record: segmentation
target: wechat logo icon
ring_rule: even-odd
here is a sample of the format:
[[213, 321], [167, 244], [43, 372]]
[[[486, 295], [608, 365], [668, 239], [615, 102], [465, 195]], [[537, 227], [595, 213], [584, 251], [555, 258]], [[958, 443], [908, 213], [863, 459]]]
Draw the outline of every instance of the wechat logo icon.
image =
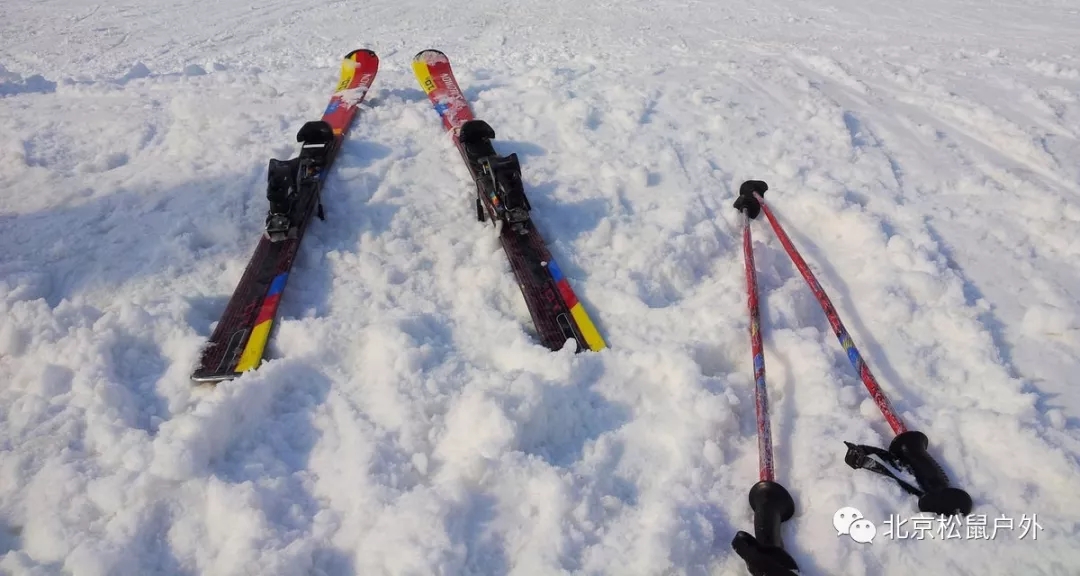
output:
[[871, 543], [876, 535], [876, 527], [873, 522], [865, 519], [863, 515], [858, 509], [851, 507], [842, 507], [834, 513], [833, 520], [833, 525], [837, 532], [837, 536], [844, 535], [848, 535], [853, 540], [859, 543]]

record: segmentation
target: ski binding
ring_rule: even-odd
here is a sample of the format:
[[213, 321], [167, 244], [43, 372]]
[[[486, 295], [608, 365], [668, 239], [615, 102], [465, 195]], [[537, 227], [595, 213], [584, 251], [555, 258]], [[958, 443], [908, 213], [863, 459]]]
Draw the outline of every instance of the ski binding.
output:
[[[270, 159], [268, 169], [267, 198], [270, 204], [265, 226], [265, 234], [272, 243], [298, 237], [297, 220], [294, 216], [293, 211], [296, 199], [302, 191], [315, 191], [323, 169], [327, 165], [334, 136], [330, 125], [322, 120], [306, 122], [297, 135], [297, 140], [302, 143], [300, 154], [296, 159], [284, 160]], [[318, 210], [319, 219], [326, 219], [320, 200]]]

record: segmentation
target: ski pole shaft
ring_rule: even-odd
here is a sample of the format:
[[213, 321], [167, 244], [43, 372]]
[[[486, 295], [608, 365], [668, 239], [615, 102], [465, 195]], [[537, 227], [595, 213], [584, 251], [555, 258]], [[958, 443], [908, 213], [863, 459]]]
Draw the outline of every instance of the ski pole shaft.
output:
[[908, 428], [896, 413], [867, 365], [864, 361], [853, 340], [844, 326], [834, 306], [822, 287], [769, 208], [760, 195], [755, 195], [768, 221], [788, 254], [816, 297], [841, 345], [844, 349], [850, 362], [860, 377], [869, 393], [895, 434], [900, 435]]
[[769, 407], [768, 402], [763, 345], [760, 329], [760, 312], [749, 215], [743, 214], [743, 247], [750, 319], [749, 327], [752, 353], [755, 387], [755, 402], [759, 458], [759, 480], [764, 481], [774, 481], [774, 470]]
[[[749, 328], [753, 361], [755, 399], [759, 460], [759, 480], [749, 491], [749, 503], [754, 514], [754, 535], [739, 530], [732, 542], [732, 548], [743, 559], [751, 576], [778, 576], [797, 573], [798, 568], [794, 560], [783, 548], [782, 523], [794, 515], [794, 502], [787, 490], [774, 480], [774, 474], [770, 419], [766, 383], [764, 354], [760, 326], [760, 312], [750, 222], [759, 212], [744, 201], [736, 203], [735, 207], [743, 213], [743, 248], [750, 324]], [[766, 186], [762, 181], [743, 184], [740, 197], [760, 184], [759, 192], [764, 193]]]

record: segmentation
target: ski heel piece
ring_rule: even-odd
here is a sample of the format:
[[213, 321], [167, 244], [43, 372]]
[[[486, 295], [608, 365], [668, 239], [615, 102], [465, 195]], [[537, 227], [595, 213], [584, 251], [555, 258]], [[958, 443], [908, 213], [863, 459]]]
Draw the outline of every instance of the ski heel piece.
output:
[[291, 201], [297, 190], [297, 177], [299, 166], [298, 159], [284, 160], [271, 159], [268, 164], [267, 181], [267, 198], [270, 204], [270, 212], [287, 214], [291, 207]]
[[291, 218], [292, 206], [299, 187], [300, 158], [285, 161], [274, 159], [269, 160], [267, 179], [267, 196], [270, 206], [265, 225], [265, 233], [271, 241], [276, 242], [286, 239], [292, 226]]
[[525, 195], [521, 178], [520, 165], [516, 153], [505, 157], [494, 155], [479, 158], [479, 165], [486, 182], [485, 191], [498, 216], [510, 224], [518, 224], [528, 220], [531, 207]]
[[[946, 516], [970, 514], [973, 504], [970, 495], [962, 489], [950, 486], [948, 477], [939, 464], [927, 451], [928, 439], [922, 432], [906, 431], [896, 436], [887, 451], [881, 448], [844, 442], [849, 448], [844, 460], [852, 469], [864, 469], [893, 479], [905, 491], [919, 498], [918, 503], [920, 511]], [[903, 471], [910, 472], [915, 478], [918, 488], [900, 478], [884, 464]]]

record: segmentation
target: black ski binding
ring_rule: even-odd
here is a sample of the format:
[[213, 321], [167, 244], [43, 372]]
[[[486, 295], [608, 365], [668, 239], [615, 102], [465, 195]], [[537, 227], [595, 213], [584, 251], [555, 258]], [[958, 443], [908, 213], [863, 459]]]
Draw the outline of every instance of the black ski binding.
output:
[[[268, 173], [267, 198], [270, 204], [265, 227], [265, 233], [272, 243], [298, 237], [298, 217], [303, 215], [294, 213], [296, 201], [301, 191], [313, 191], [330, 156], [334, 139], [333, 131], [329, 124], [322, 120], [306, 122], [297, 134], [297, 141], [302, 143], [299, 157], [284, 161], [273, 159], [269, 160]], [[326, 219], [320, 200], [317, 205], [317, 213], [321, 219]]]
[[333, 142], [334, 136], [333, 130], [329, 124], [322, 120], [306, 122], [297, 133], [297, 142], [303, 143], [305, 147], [312, 145], [321, 145], [326, 148]]
[[485, 212], [489, 212], [494, 219], [501, 220], [513, 226], [522, 224], [528, 220], [531, 207], [525, 195], [521, 178], [520, 164], [515, 153], [504, 157], [498, 155], [490, 142], [496, 134], [489, 124], [481, 120], [472, 120], [462, 125], [458, 133], [458, 139], [478, 176], [477, 216], [479, 221], [485, 221]]
[[296, 158], [284, 161], [273, 159], [269, 160], [268, 173], [267, 198], [270, 204], [270, 208], [266, 221], [266, 235], [273, 242], [285, 240], [294, 229], [291, 222], [291, 214], [293, 205], [299, 189], [299, 174], [300, 158]]
[[480, 159], [480, 167], [488, 185], [486, 191], [489, 201], [499, 218], [510, 224], [518, 224], [528, 220], [531, 207], [524, 192], [520, 171], [520, 165], [516, 154], [512, 154], [506, 157], [491, 156]]

